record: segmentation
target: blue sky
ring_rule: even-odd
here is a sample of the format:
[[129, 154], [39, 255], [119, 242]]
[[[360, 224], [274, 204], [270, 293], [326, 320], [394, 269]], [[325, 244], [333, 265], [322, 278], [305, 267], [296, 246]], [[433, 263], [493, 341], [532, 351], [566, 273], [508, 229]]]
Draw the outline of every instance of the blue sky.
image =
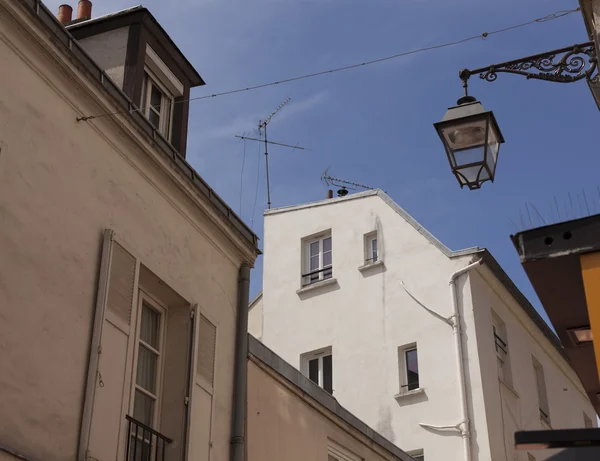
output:
[[[261, 236], [263, 227], [262, 212], [266, 205], [263, 155], [259, 154], [257, 143], [247, 143], [244, 172], [241, 176], [244, 145], [232, 136], [255, 131], [257, 123], [289, 96], [293, 101], [270, 123], [269, 139], [304, 146], [310, 150], [303, 151], [272, 147], [270, 153], [272, 202], [274, 207], [322, 199], [327, 193], [319, 178], [328, 166], [333, 175], [382, 189], [452, 250], [478, 245], [488, 248], [527, 297], [540, 309], [540, 304], [523, 271], [508, 235], [522, 229], [521, 214], [528, 223], [526, 203], [532, 204], [549, 220], [555, 196], [562, 211], [570, 193], [574, 199], [585, 188], [591, 209], [600, 210], [598, 136], [598, 109], [585, 82], [559, 85], [501, 73], [494, 84], [471, 78], [470, 90], [496, 117], [507, 142], [501, 147], [496, 180], [477, 191], [461, 190], [451, 174], [441, 143], [432, 126], [462, 93], [457, 71], [464, 67], [474, 68], [589, 40], [580, 12], [567, 17], [459, 45], [339, 73], [249, 92], [191, 103], [188, 160], [233, 208], [240, 213], [240, 177], [242, 181], [241, 217]], [[500, 0], [412, 0], [217, 0], [150, 0], [144, 4], [155, 16], [208, 83], [192, 93], [194, 97], [354, 63], [453, 40], [524, 22], [558, 10], [577, 8], [577, 0]], [[125, 0], [105, 0], [94, 2], [94, 17], [135, 5]], [[251, 296], [260, 290], [262, 256], [253, 275]], [[54, 12], [62, 1], [46, 1]], [[259, 172], [257, 205], [253, 215], [257, 180]]]

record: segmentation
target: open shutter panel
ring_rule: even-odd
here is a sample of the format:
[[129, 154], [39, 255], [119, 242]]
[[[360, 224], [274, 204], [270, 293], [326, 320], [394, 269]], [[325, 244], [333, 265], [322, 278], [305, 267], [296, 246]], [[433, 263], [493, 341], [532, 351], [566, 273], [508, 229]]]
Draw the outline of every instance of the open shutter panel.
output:
[[195, 340], [191, 343], [190, 368], [190, 391], [188, 409], [189, 424], [188, 429], [188, 461], [196, 459], [211, 460], [211, 432], [213, 408], [213, 387], [215, 383], [214, 374], [216, 349], [217, 327], [210, 320], [200, 313], [197, 307], [193, 310], [195, 321], [195, 332], [192, 336]]
[[129, 326], [131, 322], [131, 313], [133, 304], [136, 269], [136, 259], [117, 242], [113, 242], [111, 268], [109, 282], [108, 301], [108, 312], [116, 316], [121, 324]]
[[132, 373], [132, 365], [137, 295], [137, 281], [139, 273], [139, 265], [135, 257], [116, 241], [114, 232], [108, 231], [109, 239], [105, 238], [103, 252], [109, 254], [108, 258], [103, 257], [103, 264], [99, 289], [103, 296], [98, 296], [94, 328], [95, 336], [99, 331], [99, 346], [91, 353], [97, 364], [90, 420], [89, 442], [87, 446], [87, 458], [101, 460], [110, 459], [122, 460], [124, 456], [125, 430], [125, 414], [128, 410]]
[[198, 356], [197, 373], [203, 378], [204, 378], [211, 387], [214, 385], [214, 371], [216, 347], [216, 326], [212, 323], [204, 316], [200, 314], [199, 329], [199, 347]]

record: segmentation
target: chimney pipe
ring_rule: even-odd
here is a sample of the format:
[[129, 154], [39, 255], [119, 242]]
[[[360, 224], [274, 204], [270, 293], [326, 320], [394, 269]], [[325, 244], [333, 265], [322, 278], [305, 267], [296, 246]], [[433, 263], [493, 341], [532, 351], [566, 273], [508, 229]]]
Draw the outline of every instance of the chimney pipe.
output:
[[333, 192], [331, 189], [327, 191], [327, 197], [328, 199], [332, 199], [333, 197]]
[[57, 18], [61, 24], [65, 24], [71, 21], [72, 21], [72, 12], [73, 10], [71, 6], [66, 4], [59, 5]]
[[91, 19], [92, 11], [92, 4], [90, 0], [81, 0], [78, 2], [77, 15], [76, 19], [78, 20]]

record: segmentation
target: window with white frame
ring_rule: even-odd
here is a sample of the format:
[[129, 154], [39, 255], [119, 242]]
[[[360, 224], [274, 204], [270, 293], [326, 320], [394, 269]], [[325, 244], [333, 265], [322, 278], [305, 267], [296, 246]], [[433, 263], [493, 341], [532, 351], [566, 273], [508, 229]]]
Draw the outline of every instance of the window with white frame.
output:
[[401, 394], [416, 390], [420, 388], [418, 354], [416, 342], [412, 344], [398, 347], [399, 367], [400, 389], [400, 394]]
[[550, 416], [548, 399], [547, 395], [545, 379], [544, 372], [542, 365], [532, 356], [533, 362], [533, 366], [536, 382], [537, 391], [538, 397], [538, 403], [540, 415], [541, 420], [550, 426]]
[[333, 392], [332, 348], [330, 347], [303, 354], [301, 357], [301, 367], [305, 375], [313, 382], [321, 387], [330, 394]]
[[304, 286], [312, 284], [319, 281], [331, 279], [333, 271], [332, 264], [332, 238], [330, 232], [321, 236], [306, 240], [304, 243], [304, 271], [302, 277], [302, 285]]
[[378, 243], [378, 237], [377, 232], [373, 232], [365, 235], [365, 263], [366, 265], [375, 263], [380, 260], [380, 257]]
[[142, 89], [142, 110], [150, 122], [166, 139], [170, 140], [174, 97], [160, 81], [151, 70], [146, 67]]
[[150, 427], [156, 427], [159, 416], [161, 377], [163, 365], [163, 345], [165, 309], [149, 298], [141, 296], [141, 307], [139, 311], [136, 333], [136, 344], [135, 371], [133, 407], [133, 417], [137, 420]]
[[507, 333], [506, 325], [498, 315], [492, 310], [492, 325], [494, 344], [496, 354], [498, 374], [499, 379], [511, 387], [512, 387], [512, 377], [509, 356]]

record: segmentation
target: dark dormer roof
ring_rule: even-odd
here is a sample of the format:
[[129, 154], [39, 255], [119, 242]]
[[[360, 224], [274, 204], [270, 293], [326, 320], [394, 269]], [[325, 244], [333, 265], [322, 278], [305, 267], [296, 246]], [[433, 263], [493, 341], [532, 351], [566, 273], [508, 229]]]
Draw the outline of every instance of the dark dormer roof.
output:
[[140, 5], [95, 18], [84, 20], [75, 20], [65, 25], [66, 29], [77, 39], [81, 39], [119, 28], [140, 24], [154, 37], [156, 42], [160, 43], [164, 47], [167, 54], [173, 57], [176, 64], [189, 81], [189, 86], [194, 87], [206, 84], [200, 75], [147, 8]]

